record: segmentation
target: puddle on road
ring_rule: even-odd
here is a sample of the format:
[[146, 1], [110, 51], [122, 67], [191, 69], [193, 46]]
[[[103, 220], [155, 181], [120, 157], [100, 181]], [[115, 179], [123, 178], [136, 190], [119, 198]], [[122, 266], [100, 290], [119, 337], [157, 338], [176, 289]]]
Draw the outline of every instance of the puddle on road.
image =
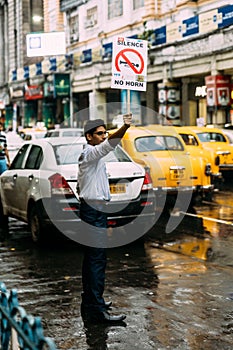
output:
[[[112, 313], [124, 312], [127, 316], [126, 327], [111, 327], [99, 326], [85, 327], [80, 316], [81, 272], [82, 250], [73, 244], [50, 248], [38, 248], [34, 246], [27, 235], [23, 225], [18, 226], [21, 239], [17, 238], [17, 222], [13, 222], [11, 228], [12, 235], [9, 240], [0, 245], [1, 270], [0, 279], [5, 281], [8, 288], [18, 288], [20, 304], [31, 314], [41, 316], [45, 335], [53, 338], [59, 349], [70, 350], [106, 349], [127, 350], [220, 350], [232, 350], [233, 328], [233, 291], [232, 287], [233, 273], [232, 255], [233, 247], [232, 227], [220, 224], [201, 222], [204, 227], [200, 227], [200, 221], [189, 218], [174, 233], [165, 235], [163, 227], [156, 224], [150, 237], [144, 243], [142, 240], [126, 246], [108, 250], [105, 298], [113, 301]], [[217, 209], [204, 207], [198, 209], [198, 213], [215, 216]]]

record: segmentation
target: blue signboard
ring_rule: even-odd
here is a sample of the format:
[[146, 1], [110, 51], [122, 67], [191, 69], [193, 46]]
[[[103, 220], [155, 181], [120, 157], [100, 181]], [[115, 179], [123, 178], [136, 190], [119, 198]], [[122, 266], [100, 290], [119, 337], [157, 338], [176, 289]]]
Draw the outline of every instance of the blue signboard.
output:
[[29, 66], [24, 66], [24, 79], [28, 79], [29, 77]]
[[82, 51], [82, 60], [81, 58], [82, 63], [84, 63], [91, 62], [92, 60], [92, 51], [93, 50], [90, 49]]
[[185, 20], [183, 20], [183, 24], [185, 29], [183, 33], [183, 37], [186, 37], [191, 35], [198, 34], [199, 30], [199, 23], [198, 16], [194, 16], [194, 17], [189, 18]]
[[17, 79], [17, 70], [12, 70], [12, 81], [16, 81]]
[[221, 13], [222, 15], [222, 20], [219, 24], [218, 22], [218, 28], [222, 28], [233, 24], [233, 5], [229, 5], [218, 9], [218, 13]]
[[166, 42], [166, 26], [163, 26], [163, 27], [156, 29], [155, 28], [154, 34], [155, 32], [155, 37], [154, 41], [151, 43], [153, 47], [155, 45], [165, 44]]
[[111, 43], [103, 44], [103, 52], [102, 56], [103, 60], [105, 58], [111, 58], [112, 56], [113, 45], [112, 42]]
[[36, 63], [36, 75], [42, 75], [42, 64], [43, 63], [40, 62]]
[[49, 58], [50, 63], [50, 67], [49, 70], [52, 71], [56, 71], [57, 69], [57, 62], [56, 57], [53, 57]]

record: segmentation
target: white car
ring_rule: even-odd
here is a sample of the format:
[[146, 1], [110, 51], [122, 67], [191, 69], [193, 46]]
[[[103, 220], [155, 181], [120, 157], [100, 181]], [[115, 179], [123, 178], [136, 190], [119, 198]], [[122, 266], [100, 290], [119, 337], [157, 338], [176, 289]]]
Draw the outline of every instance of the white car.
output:
[[73, 137], [84, 136], [84, 130], [81, 128], [58, 128], [56, 129], [52, 129], [47, 131], [45, 135], [45, 137]]
[[16, 132], [12, 131], [8, 132], [7, 132], [6, 136], [7, 140], [7, 148], [9, 153], [10, 161], [12, 162], [15, 156], [20, 148], [23, 144], [24, 142], [22, 138]]
[[[49, 238], [50, 226], [58, 228], [60, 232], [70, 231], [77, 232], [79, 220], [79, 200], [76, 188], [78, 165], [78, 159], [86, 142], [84, 137], [77, 138], [46, 138], [24, 144], [15, 157], [9, 169], [0, 176], [0, 220], [6, 222], [8, 217], [16, 218], [29, 224], [33, 241], [39, 242]], [[108, 226], [119, 226], [136, 218], [143, 211], [146, 220], [154, 215], [154, 196], [150, 176], [141, 165], [134, 163], [122, 148], [119, 146], [106, 156], [106, 165], [112, 198], [108, 205]]]
[[231, 145], [232, 144], [233, 146], [233, 130], [231, 129], [221, 129], [221, 131], [225, 134], [228, 139]]

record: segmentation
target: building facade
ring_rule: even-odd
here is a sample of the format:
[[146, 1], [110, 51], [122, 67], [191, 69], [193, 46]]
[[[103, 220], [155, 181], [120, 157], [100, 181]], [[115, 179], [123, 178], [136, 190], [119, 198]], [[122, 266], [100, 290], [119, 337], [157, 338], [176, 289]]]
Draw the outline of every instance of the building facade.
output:
[[[16, 103], [18, 113], [22, 114], [22, 122], [26, 125], [33, 124], [37, 120], [44, 120], [47, 126], [67, 121], [73, 125], [81, 127], [86, 119], [94, 118], [99, 114], [109, 125], [116, 114], [124, 112], [127, 95], [126, 89], [111, 89], [113, 41], [116, 36], [148, 40], [147, 91], [130, 90], [131, 107], [135, 116], [135, 124], [165, 123], [189, 125], [204, 124], [212, 124], [219, 126], [232, 122], [233, 26], [233, 6], [228, 1], [204, 0], [189, 1], [181, 0], [59, 0], [44, 0], [39, 10], [43, 9], [43, 24], [45, 32], [58, 31], [66, 31], [66, 55], [26, 58], [25, 35], [35, 30], [32, 25], [33, 13], [33, 3], [40, 3], [27, 0], [7, 1], [0, 1], [1, 25], [4, 30], [4, 52], [8, 54], [1, 55], [2, 71], [0, 86], [0, 105], [10, 123], [10, 110]], [[56, 85], [67, 80], [71, 88], [60, 95], [53, 94]], [[15, 87], [22, 87], [21, 97]], [[10, 33], [17, 37], [12, 40]], [[11, 13], [21, 13], [15, 17]], [[12, 5], [18, 4], [19, 10]]]

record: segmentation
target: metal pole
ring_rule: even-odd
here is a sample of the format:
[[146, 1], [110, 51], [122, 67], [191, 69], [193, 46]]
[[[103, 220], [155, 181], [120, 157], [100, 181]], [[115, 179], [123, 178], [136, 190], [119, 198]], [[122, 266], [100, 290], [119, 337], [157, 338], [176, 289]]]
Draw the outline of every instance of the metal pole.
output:
[[70, 127], [73, 127], [74, 126], [73, 113], [73, 101], [72, 86], [72, 72], [70, 72]]

